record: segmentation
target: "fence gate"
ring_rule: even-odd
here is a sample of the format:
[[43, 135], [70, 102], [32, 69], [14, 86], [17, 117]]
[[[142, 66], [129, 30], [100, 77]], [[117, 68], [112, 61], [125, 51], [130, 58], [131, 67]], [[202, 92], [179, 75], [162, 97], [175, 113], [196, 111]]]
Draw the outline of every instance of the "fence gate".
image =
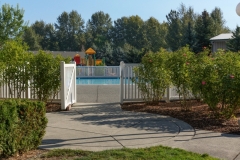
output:
[[61, 98], [61, 108], [62, 110], [66, 110], [66, 108], [74, 103], [76, 103], [76, 63], [70, 64], [65, 64], [65, 62], [61, 62], [60, 68], [61, 74], [61, 94], [60, 92]]
[[135, 78], [134, 68], [139, 66], [141, 64], [133, 63], [124, 63], [122, 60], [120, 63], [120, 101], [121, 105], [123, 102], [131, 101], [129, 102], [136, 101], [143, 101], [143, 97], [141, 95], [140, 91], [137, 86], [138, 85], [131, 80], [134, 78]]

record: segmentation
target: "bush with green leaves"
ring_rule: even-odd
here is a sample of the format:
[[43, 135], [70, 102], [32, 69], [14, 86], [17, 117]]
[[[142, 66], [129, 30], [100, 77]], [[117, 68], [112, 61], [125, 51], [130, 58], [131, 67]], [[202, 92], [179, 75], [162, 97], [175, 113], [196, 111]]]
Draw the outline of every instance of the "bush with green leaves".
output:
[[0, 80], [7, 84], [9, 92], [11, 98], [20, 98], [22, 93], [26, 92], [29, 87], [31, 87], [31, 93], [33, 96], [29, 98], [36, 98], [41, 101], [47, 102], [52, 98], [59, 92], [60, 88], [60, 61], [70, 62], [70, 58], [64, 58], [59, 55], [55, 57], [51, 54], [43, 51], [39, 51], [36, 55], [27, 51], [28, 47], [20, 41], [6, 41], [0, 52], [0, 72], [2, 76]]
[[176, 87], [176, 90], [179, 95], [179, 99], [181, 100], [181, 105], [183, 110], [189, 110], [189, 105], [188, 107], [186, 102], [188, 98], [189, 99], [191, 95], [191, 67], [195, 65], [196, 64], [192, 63], [194, 58], [195, 58], [194, 53], [190, 51], [188, 47], [184, 47], [172, 53], [169, 53], [170, 55], [167, 61], [167, 68], [170, 74], [171, 78], [171, 82], [174, 87]]
[[135, 73], [137, 78], [133, 79], [137, 84], [139, 89], [141, 90], [141, 93], [144, 99], [147, 103], [158, 103], [160, 99], [161, 100], [165, 93], [167, 87], [169, 86], [170, 82], [170, 76], [167, 70], [166, 69], [166, 62], [168, 54], [167, 50], [161, 49], [159, 52], [155, 53], [148, 53], [143, 56], [141, 64], [138, 68], [135, 68]]
[[219, 51], [213, 56], [209, 55], [209, 50], [204, 48], [204, 51], [195, 55], [195, 54], [188, 49], [188, 47], [184, 47], [175, 52], [171, 53], [162, 50], [158, 53], [149, 53], [144, 56], [140, 67], [135, 69], [136, 77], [134, 80], [137, 84], [139, 89], [140, 89], [144, 99], [147, 103], [151, 102], [155, 103], [162, 99], [166, 88], [171, 84], [175, 86], [182, 102], [182, 106], [184, 110], [190, 110], [186, 102], [193, 94], [198, 99], [200, 99], [207, 103], [209, 107], [218, 118], [229, 118], [233, 117], [235, 112], [240, 108], [240, 57], [239, 53]]
[[31, 75], [30, 71], [31, 67], [28, 62], [33, 58], [33, 54], [28, 52], [27, 51], [28, 46], [24, 45], [21, 41], [14, 41], [10, 40], [10, 41], [5, 42], [0, 52], [1, 63], [3, 67], [5, 68], [1, 69], [2, 81], [8, 86], [10, 97], [15, 97], [20, 98], [22, 92], [28, 88], [28, 82], [30, 79]]
[[36, 90], [34, 90], [38, 100], [46, 102], [53, 96], [52, 98], [59, 92], [60, 88], [60, 62], [65, 60], [66, 64], [70, 62], [70, 58], [64, 58], [58, 54], [55, 58], [53, 54], [42, 51], [39, 51], [33, 58], [30, 62], [32, 79], [31, 87], [35, 89]]
[[[206, 74], [210, 74], [204, 71], [207, 70], [209, 70], [211, 73], [211, 69], [209, 68], [213, 67], [214, 57], [213, 59], [210, 55], [209, 57], [209, 51], [208, 49], [204, 49], [203, 51], [195, 55], [191, 63], [195, 65], [191, 65], [190, 69], [190, 73], [191, 83], [190, 85], [192, 94], [198, 99], [202, 99], [202, 77], [206, 77]], [[204, 84], [204, 81], [203, 82]]]
[[197, 93], [200, 95], [204, 102], [206, 102], [211, 110], [214, 111], [215, 115], [221, 118], [231, 118], [240, 106], [240, 56], [238, 53], [219, 51], [213, 56], [215, 57], [208, 56], [204, 53], [200, 53], [200, 55], [198, 58], [196, 70], [197, 74], [192, 74], [193, 87], [193, 92]]
[[42, 139], [44, 135], [47, 124], [46, 111], [45, 103], [41, 102], [25, 100], [14, 99], [12, 100], [8, 100], [0, 101], [0, 157], [8, 157], [13, 155], [17, 153], [22, 153], [30, 150], [35, 149], [41, 144]]

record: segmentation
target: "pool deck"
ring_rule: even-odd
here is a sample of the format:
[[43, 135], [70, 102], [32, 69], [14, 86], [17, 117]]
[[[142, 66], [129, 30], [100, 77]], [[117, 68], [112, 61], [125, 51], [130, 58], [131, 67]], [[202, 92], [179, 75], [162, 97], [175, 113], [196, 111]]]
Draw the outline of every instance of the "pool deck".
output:
[[120, 101], [120, 85], [118, 84], [116, 85], [77, 85], [77, 102], [80, 103], [119, 103]]

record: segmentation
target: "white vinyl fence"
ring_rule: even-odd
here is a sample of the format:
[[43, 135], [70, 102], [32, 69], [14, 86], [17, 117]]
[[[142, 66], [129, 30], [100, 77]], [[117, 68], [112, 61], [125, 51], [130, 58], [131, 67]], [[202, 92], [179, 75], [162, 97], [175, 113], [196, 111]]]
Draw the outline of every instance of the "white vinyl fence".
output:
[[[134, 68], [138, 67], [140, 64], [127, 63], [121, 62], [120, 65], [120, 103], [136, 101], [143, 101], [143, 96], [142, 98], [141, 92], [136, 83], [131, 80], [134, 78], [136, 78], [136, 76], [134, 72]], [[168, 101], [174, 100], [178, 100], [179, 99], [179, 95], [176, 91], [176, 88], [173, 86], [166, 89], [165, 94], [163, 97], [163, 100]]]
[[[23, 84], [21, 80], [17, 79], [10, 79], [8, 80], [4, 79], [9, 83], [4, 83], [3, 79], [6, 78], [4, 74], [5, 74], [4, 71], [0, 79], [1, 83], [0, 88], [0, 99], [8, 99], [12, 98], [14, 99], [18, 98], [23, 99], [29, 99], [33, 100], [37, 99], [37, 97], [36, 92], [34, 87], [31, 87], [32, 81], [33, 80], [29, 80], [27, 81]], [[54, 102], [60, 102], [60, 92], [55, 95], [52, 95], [49, 99]], [[23, 70], [19, 69], [19, 72], [24, 72]]]
[[[7, 84], [2, 84], [0, 88], [0, 99], [7, 99], [11, 98], [15, 99], [16, 98], [25, 99], [29, 99], [33, 100], [37, 99], [37, 95], [35, 94], [33, 93], [35, 93], [34, 88], [29, 87], [23, 90], [19, 91], [17, 91], [17, 85], [12, 85], [8, 86]], [[49, 101], [56, 102], [60, 102], [60, 93], [59, 91], [56, 95], [52, 95], [49, 99], [51, 100]], [[15, 88], [14, 90], [12, 89]]]
[[[61, 102], [61, 109], [65, 111], [66, 107], [76, 102], [76, 64], [66, 64], [62, 61], [60, 65], [61, 71], [61, 91], [59, 91], [56, 95], [52, 95], [49, 99], [54, 102]], [[33, 99], [31, 100], [37, 99], [37, 95], [35, 94], [34, 87], [32, 89], [31, 85], [31, 81], [32, 80], [28, 81], [28, 85], [26, 84], [20, 84], [20, 83], [17, 79], [15, 80], [11, 80], [11, 83], [5, 84], [7, 83], [2, 83], [0, 87], [0, 99], [16, 98], [29, 99]], [[4, 77], [4, 72], [1, 78], [0, 76], [1, 81]], [[26, 87], [23, 86], [25, 85]]]

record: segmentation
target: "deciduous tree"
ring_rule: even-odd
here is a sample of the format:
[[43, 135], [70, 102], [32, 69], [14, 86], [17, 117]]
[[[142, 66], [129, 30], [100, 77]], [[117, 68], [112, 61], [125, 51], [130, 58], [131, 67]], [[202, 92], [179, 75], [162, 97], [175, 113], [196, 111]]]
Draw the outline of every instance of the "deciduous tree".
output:
[[56, 31], [53, 25], [54, 24], [47, 24], [43, 21], [37, 21], [31, 25], [31, 27], [35, 32], [41, 38], [40, 43], [42, 49], [45, 50], [49, 50], [53, 51], [55, 50], [59, 50], [58, 42], [57, 39], [56, 35]]
[[216, 36], [222, 33], [228, 33], [230, 32], [229, 28], [225, 26], [225, 22], [226, 22], [223, 17], [223, 14], [220, 8], [215, 7], [215, 8], [211, 13], [210, 15], [213, 21], [213, 25], [212, 23], [215, 32], [214, 33], [215, 37]]
[[144, 31], [145, 35], [144, 36], [146, 37], [144, 46], [143, 47], [148, 50], [155, 52], [159, 51], [160, 48], [166, 48], [167, 46], [166, 41], [165, 43], [166, 33], [166, 28], [164, 28], [165, 23], [161, 24], [160, 24], [158, 20], [152, 17], [145, 22], [144, 27]]
[[109, 15], [110, 14], [105, 14], [104, 12], [100, 11], [95, 13], [90, 17], [92, 18], [88, 20], [86, 28], [86, 35], [87, 47], [91, 47], [94, 43], [97, 47], [105, 46], [105, 42], [110, 42], [110, 33], [112, 26], [112, 21]]
[[59, 49], [63, 51], [78, 51], [80, 50], [83, 43], [85, 43], [84, 36], [84, 21], [81, 16], [78, 12], [73, 10], [70, 13], [64, 12], [57, 18], [57, 23], [55, 23], [56, 33], [58, 39], [59, 45]]
[[40, 40], [41, 42], [41, 37], [35, 33], [35, 31], [30, 27], [26, 29], [23, 35], [23, 42], [24, 42], [29, 46], [29, 50], [34, 51], [39, 50], [41, 49]]
[[19, 8], [18, 4], [16, 8], [7, 4], [3, 4], [1, 9], [0, 12], [0, 44], [2, 44], [7, 40], [12, 39], [16, 39], [21, 37], [27, 25], [28, 24], [24, 22], [23, 18], [24, 14], [24, 10]]

